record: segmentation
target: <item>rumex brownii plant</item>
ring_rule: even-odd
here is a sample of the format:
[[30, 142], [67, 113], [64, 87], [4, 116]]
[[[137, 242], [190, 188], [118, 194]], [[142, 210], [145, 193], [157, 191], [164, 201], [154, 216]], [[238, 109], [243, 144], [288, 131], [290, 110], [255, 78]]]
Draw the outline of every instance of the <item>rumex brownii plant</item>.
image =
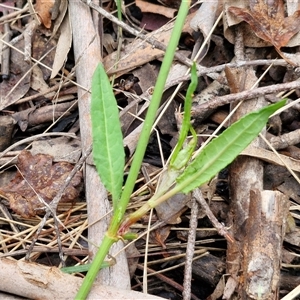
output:
[[[127, 239], [130, 226], [131, 226], [151, 209], [179, 192], [187, 193], [207, 182], [221, 170], [234, 160], [237, 155], [252, 142], [265, 125], [270, 115], [284, 105], [285, 101], [281, 101], [246, 115], [228, 128], [221, 134], [204, 147], [202, 151], [192, 160], [192, 155], [196, 145], [197, 137], [190, 123], [190, 116], [192, 97], [197, 85], [196, 65], [191, 66], [191, 82], [187, 91], [184, 108], [184, 115], [178, 141], [170, 159], [168, 166], [162, 174], [154, 196], [137, 211], [127, 216], [125, 214], [142, 162], [163, 92], [164, 87], [173, 59], [180, 36], [190, 5], [190, 1], [182, 1], [172, 33], [170, 41], [165, 54], [150, 103], [136, 150], [130, 168], [126, 182], [122, 190], [125, 160], [123, 141], [119, 119], [117, 105], [110, 82], [102, 65], [98, 65], [94, 73], [92, 81], [92, 98], [91, 111], [93, 142], [93, 158], [100, 177], [107, 190], [111, 193], [113, 206], [113, 214], [110, 224], [96, 255], [78, 292], [75, 299], [85, 299], [112, 245], [120, 239]], [[189, 132], [192, 137], [188, 143], [186, 142]]]

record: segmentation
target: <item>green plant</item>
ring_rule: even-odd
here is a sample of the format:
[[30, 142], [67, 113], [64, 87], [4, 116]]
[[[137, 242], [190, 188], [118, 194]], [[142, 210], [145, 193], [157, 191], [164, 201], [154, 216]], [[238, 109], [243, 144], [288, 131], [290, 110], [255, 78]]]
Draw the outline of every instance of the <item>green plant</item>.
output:
[[[231, 162], [259, 133], [267, 121], [269, 116], [284, 104], [284, 100], [247, 115], [231, 126], [206, 146], [195, 159], [191, 159], [196, 143], [196, 135], [190, 123], [191, 98], [197, 84], [196, 66], [191, 67], [191, 82], [186, 96], [183, 122], [178, 141], [170, 160], [169, 166], [162, 175], [155, 194], [147, 203], [134, 213], [124, 219], [125, 212], [138, 175], [160, 102], [167, 76], [169, 72], [185, 19], [189, 9], [190, 1], [182, 1], [168, 47], [157, 80], [130, 169], [123, 191], [122, 187], [124, 163], [124, 154], [122, 136], [119, 122], [117, 105], [111, 87], [109, 80], [102, 65], [98, 65], [95, 71], [92, 82], [92, 102], [91, 111], [93, 138], [93, 155], [96, 167], [100, 177], [105, 186], [112, 196], [113, 206], [113, 216], [111, 222], [98, 251], [78, 292], [75, 299], [85, 299], [104, 260], [111, 246], [120, 239], [126, 239], [129, 227], [139, 219], [149, 210], [178, 192], [187, 193], [209, 180], [223, 168]], [[190, 142], [185, 145], [189, 131], [192, 135]]]
[[[248, 114], [233, 124], [221, 134], [207, 145], [203, 149], [195, 159], [190, 162], [183, 168], [181, 172], [178, 172], [175, 185], [171, 189], [164, 193], [156, 194], [146, 203], [139, 209], [127, 217], [121, 225], [118, 234], [122, 236], [128, 229], [128, 228], [150, 210], [171, 197], [180, 192], [187, 193], [207, 182], [236, 158], [241, 151], [245, 149], [260, 132], [267, 121], [270, 115], [285, 104], [285, 100], [276, 103], [263, 108], [257, 111]], [[174, 167], [170, 166], [171, 174]]]
[[[164, 87], [181, 34], [182, 29], [190, 6], [190, 0], [186, 0], [181, 2], [176, 21], [172, 33], [161, 67], [154, 90], [137, 147], [133, 159], [124, 189], [119, 200], [115, 198], [112, 202], [118, 202], [118, 208], [114, 211], [112, 219], [107, 232], [104, 238], [87, 274], [76, 296], [76, 299], [85, 299], [88, 294], [91, 287], [111, 246], [120, 238], [116, 235], [126, 210], [136, 179], [138, 175], [153, 125], [163, 92]], [[97, 68], [93, 77], [92, 88], [92, 102], [98, 102], [101, 107], [107, 107], [99, 102], [106, 101], [112, 102], [114, 98], [100, 97], [101, 89], [106, 90], [107, 85], [111, 86], [101, 64]], [[102, 135], [102, 131], [95, 133], [94, 129], [97, 128], [97, 124], [99, 117], [93, 121], [93, 112], [92, 119], [93, 135], [98, 137], [98, 133]], [[94, 142], [93, 153], [97, 153], [102, 150], [95, 148]], [[109, 123], [117, 127], [119, 123]]]

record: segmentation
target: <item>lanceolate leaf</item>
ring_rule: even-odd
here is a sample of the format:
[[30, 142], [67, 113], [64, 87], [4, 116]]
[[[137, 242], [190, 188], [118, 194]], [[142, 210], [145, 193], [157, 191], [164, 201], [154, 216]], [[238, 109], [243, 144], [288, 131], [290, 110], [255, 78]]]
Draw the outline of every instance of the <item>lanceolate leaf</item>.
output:
[[248, 114], [232, 125], [216, 138], [209, 143], [177, 179], [177, 184], [181, 187], [182, 192], [187, 193], [207, 182], [221, 170], [234, 160], [237, 155], [250, 144], [250, 143], [260, 132], [265, 125], [270, 115], [285, 104], [285, 100], [279, 102], [263, 108], [259, 111]]
[[123, 172], [125, 161], [125, 157], [123, 145], [123, 140], [119, 118], [119, 114], [116, 101], [108, 78], [102, 64], [99, 64], [94, 73], [92, 81], [91, 122], [92, 120], [93, 152], [93, 158], [99, 175], [105, 187], [112, 195], [114, 207], [115, 207], [120, 197], [123, 181]]

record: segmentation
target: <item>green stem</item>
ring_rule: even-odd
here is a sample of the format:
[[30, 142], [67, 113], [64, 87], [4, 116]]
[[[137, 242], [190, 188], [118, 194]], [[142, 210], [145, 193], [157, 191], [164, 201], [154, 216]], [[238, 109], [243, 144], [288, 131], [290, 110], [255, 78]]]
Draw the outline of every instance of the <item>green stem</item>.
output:
[[[116, 2], [117, 8], [117, 16], [120, 21], [122, 21], [122, 2], [121, 0], [117, 0]], [[120, 33], [121, 31], [121, 35], [122, 33], [122, 29], [119, 25], [120, 30], [121, 29]]]
[[81, 300], [86, 298], [105, 258], [110, 248], [118, 239], [117, 233], [123, 218], [141, 166], [152, 129], [160, 103], [164, 88], [174, 56], [189, 9], [190, 5], [190, 0], [186, 1], [182, 1], [167, 49], [164, 57], [151, 100], [143, 126], [139, 141], [134, 156], [123, 192], [118, 206], [115, 211], [106, 235], [103, 240], [92, 263], [91, 267], [86, 276], [77, 294], [75, 299]]
[[146, 116], [141, 133], [127, 179], [119, 204], [119, 209], [115, 211], [109, 231], [113, 235], [117, 232], [124, 215], [139, 172], [146, 149], [151, 132], [152, 127], [154, 123], [164, 89], [165, 84], [173, 61], [174, 56], [188, 12], [189, 11], [190, 1], [182, 1], [172, 33], [169, 44], [166, 50], [165, 56], [162, 63], [160, 71], [157, 78], [154, 90]]
[[196, 89], [198, 83], [198, 79], [196, 65], [194, 61], [192, 68], [191, 69], [191, 82], [186, 93], [186, 98], [184, 104], [184, 114], [181, 129], [179, 135], [178, 141], [176, 145], [170, 160], [170, 165], [172, 166], [176, 159], [185, 141], [191, 126], [191, 116], [192, 98], [193, 94]]
[[[98, 250], [87, 274], [83, 281], [83, 283], [80, 288], [76, 296], [75, 295], [75, 300], [81, 300], [86, 299], [87, 296], [99, 271], [104, 260], [112, 245], [114, 244], [115, 240], [105, 235], [102, 241], [101, 246]], [[101, 247], [101, 251], [99, 251], [100, 249]]]
[[118, 235], [122, 236], [122, 235], [128, 231], [129, 227], [135, 223], [149, 211], [153, 208], [162, 203], [173, 196], [182, 191], [182, 189], [185, 185], [185, 182], [184, 184], [176, 185], [175, 187], [159, 197], [155, 197], [155, 196], [148, 201], [141, 207], [133, 213], [128, 216], [122, 223], [119, 228]]

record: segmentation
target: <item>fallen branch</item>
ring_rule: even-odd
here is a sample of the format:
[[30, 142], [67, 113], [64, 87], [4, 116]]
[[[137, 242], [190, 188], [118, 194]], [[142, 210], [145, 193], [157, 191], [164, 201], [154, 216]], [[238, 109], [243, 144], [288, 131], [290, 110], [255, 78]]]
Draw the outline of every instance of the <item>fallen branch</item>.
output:
[[[14, 260], [6, 258], [0, 258], [0, 275], [1, 279], [0, 284], [0, 291], [6, 292], [27, 298], [32, 299], [74, 299], [83, 279], [61, 272], [57, 267], [49, 267], [37, 264]], [[141, 299], [161, 300], [162, 298], [133, 291], [110, 287], [97, 284], [98, 285], [94, 285], [89, 295], [88, 299], [115, 299], [122, 300]]]
[[193, 107], [192, 112], [192, 116], [197, 119], [201, 118], [207, 110], [215, 109], [216, 108], [227, 104], [232, 103], [239, 101], [246, 100], [269, 94], [281, 92], [282, 91], [295, 89], [300, 88], [300, 81], [296, 79], [296, 81], [280, 84], [263, 87], [260, 87], [255, 89], [242, 91], [242, 92], [231, 94], [220, 97], [215, 97], [209, 101], [205, 102]]

